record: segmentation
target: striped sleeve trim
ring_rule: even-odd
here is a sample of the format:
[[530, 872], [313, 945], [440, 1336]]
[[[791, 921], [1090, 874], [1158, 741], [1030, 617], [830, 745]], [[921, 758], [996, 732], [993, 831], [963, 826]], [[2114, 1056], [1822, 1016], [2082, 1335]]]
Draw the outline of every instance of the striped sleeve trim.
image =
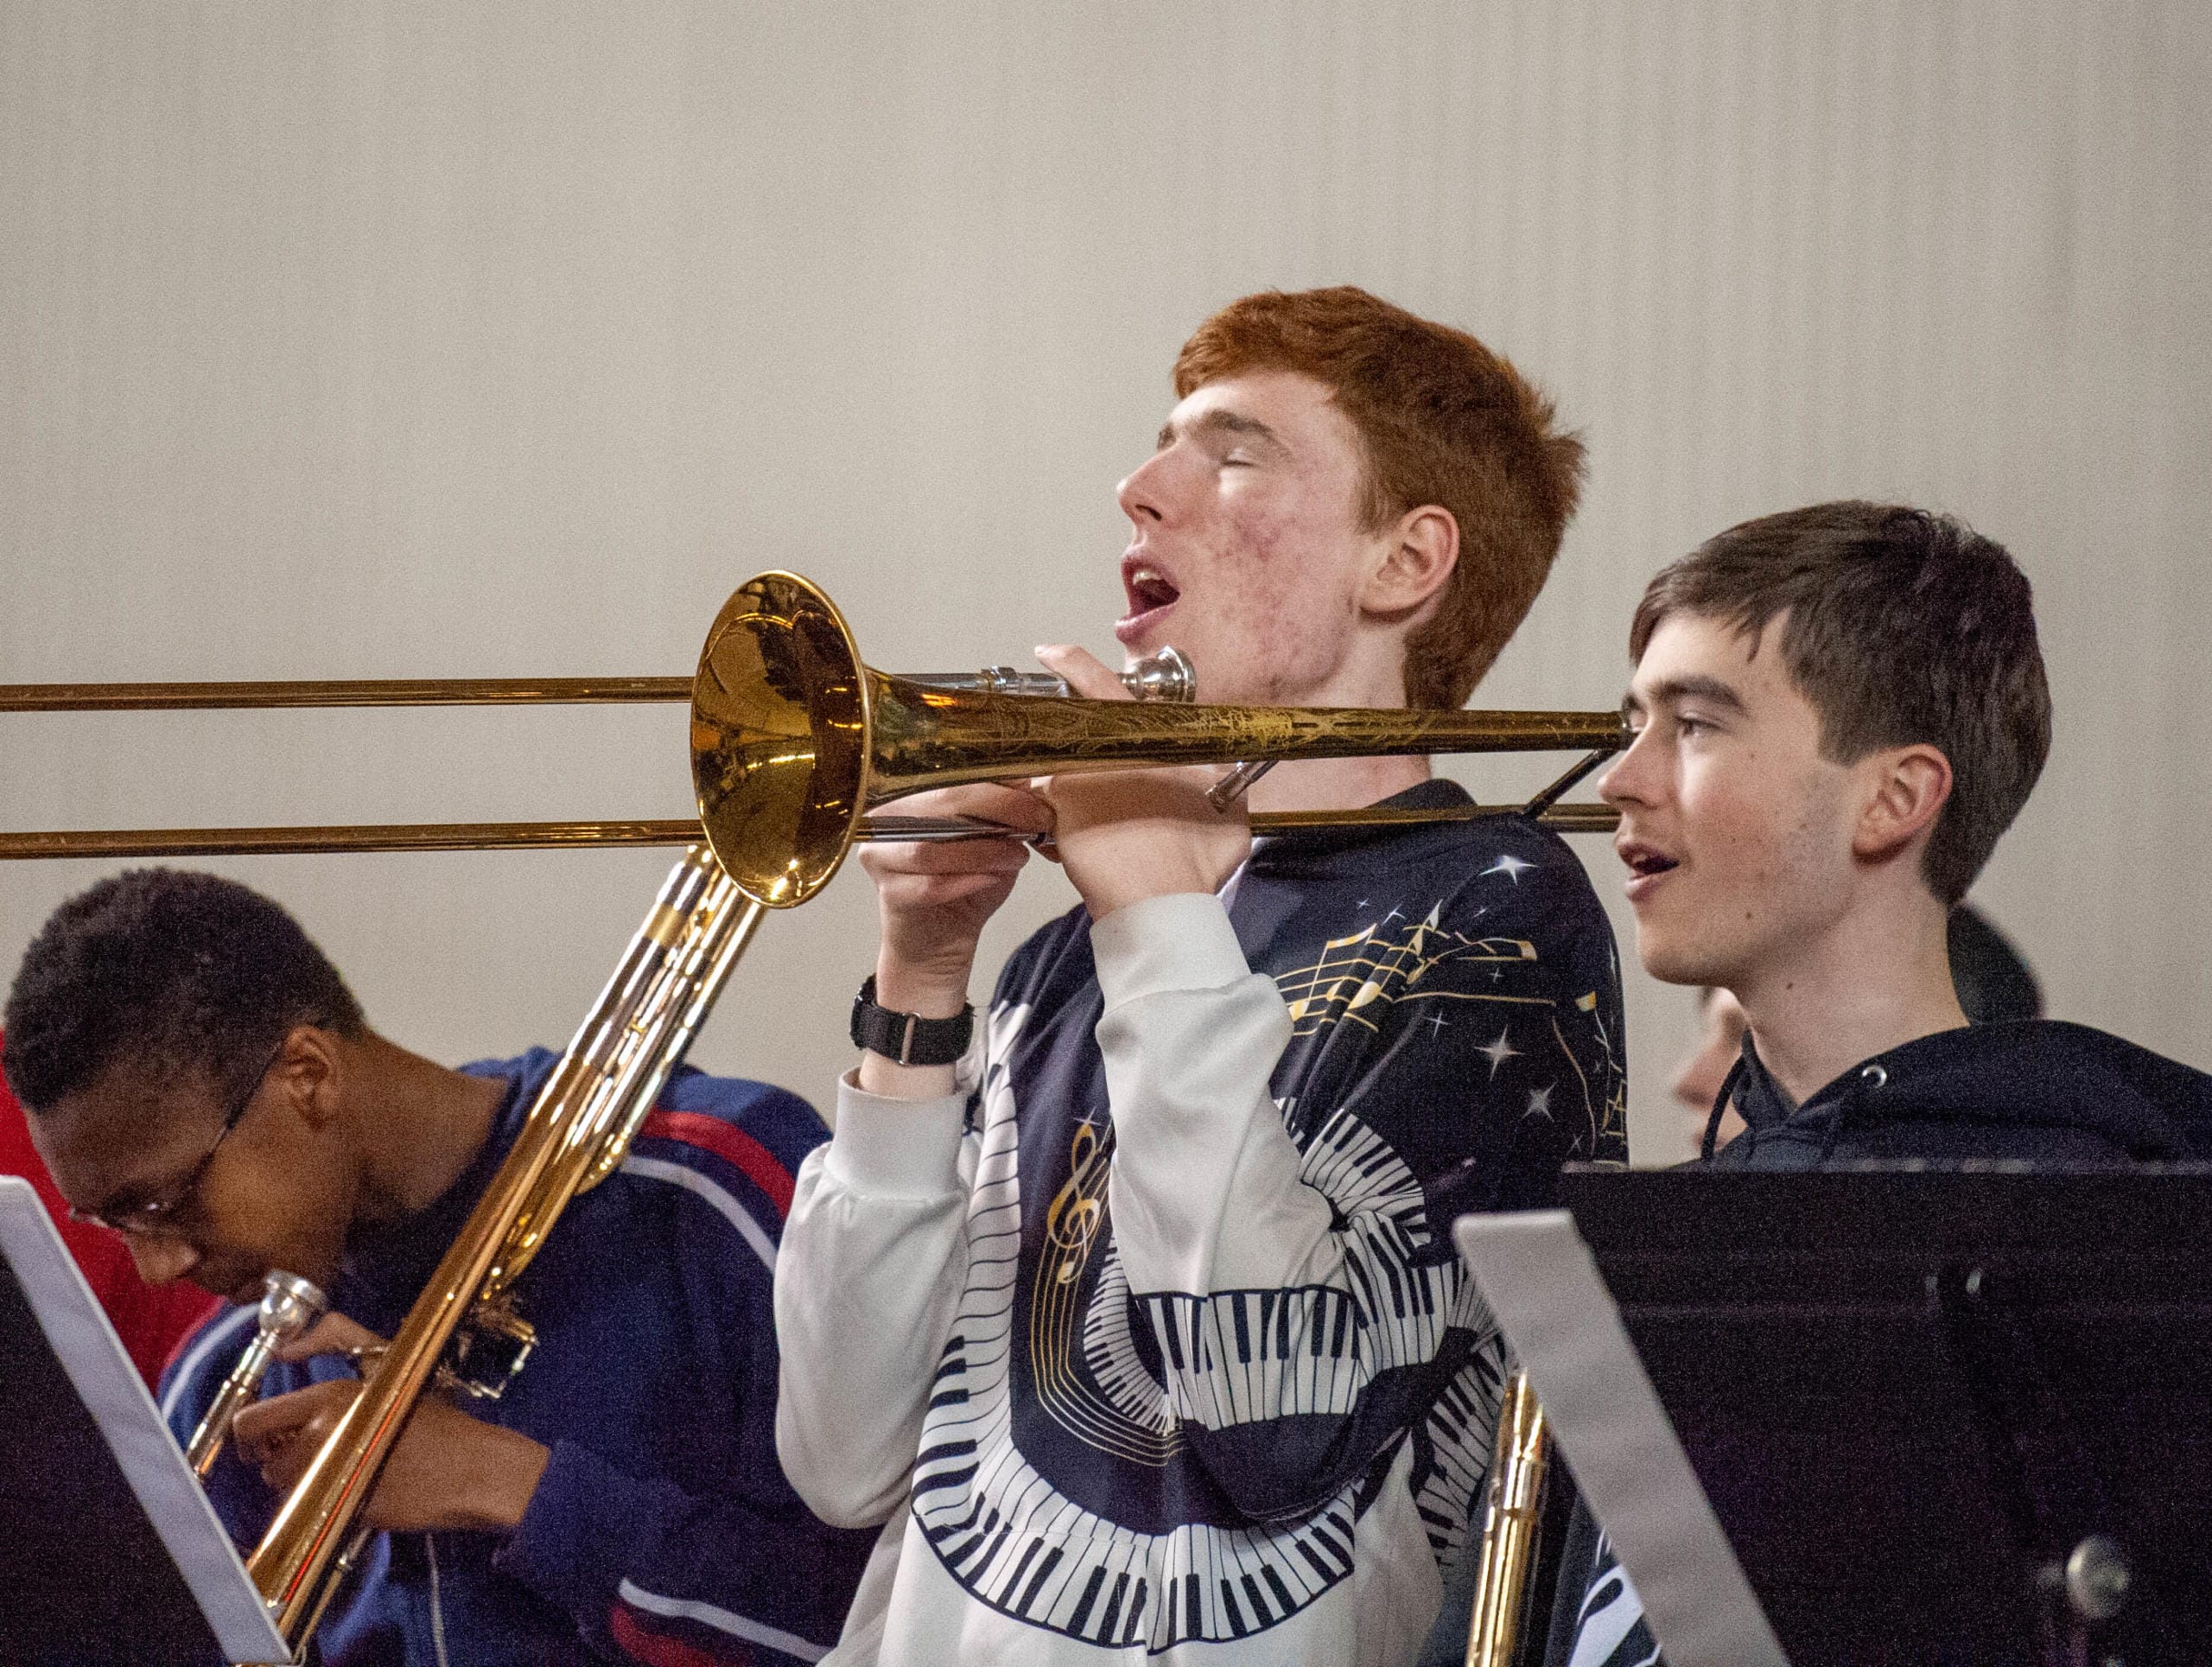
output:
[[756, 1138], [722, 1119], [702, 1113], [657, 1110], [646, 1117], [639, 1130], [640, 1138], [670, 1140], [712, 1154], [736, 1169], [761, 1190], [774, 1206], [779, 1220], [788, 1215], [796, 1187], [793, 1174]]
[[624, 1174], [673, 1185], [695, 1194], [728, 1220], [772, 1273], [776, 1266], [778, 1240], [793, 1195], [794, 1176], [758, 1138], [719, 1117], [664, 1109], [650, 1113], [639, 1129], [639, 1141], [657, 1143], [650, 1149], [634, 1150], [621, 1166]]
[[219, 1360], [226, 1371], [257, 1324], [258, 1308], [244, 1304], [209, 1321], [196, 1337], [187, 1339], [170, 1366], [167, 1386], [160, 1397], [159, 1410], [164, 1422], [173, 1423], [200, 1375], [212, 1359]]
[[632, 1155], [621, 1164], [622, 1173], [677, 1186], [696, 1195], [725, 1217], [772, 1274], [777, 1260], [777, 1244], [737, 1198], [700, 1171], [676, 1161]]
[[[626, 1578], [618, 1587], [620, 1604], [611, 1613], [612, 1630], [626, 1651], [656, 1667], [690, 1667], [693, 1663], [727, 1662], [730, 1655], [703, 1651], [662, 1633], [648, 1632], [626, 1609], [667, 1621], [690, 1622], [746, 1645], [760, 1645], [806, 1663], [820, 1662], [832, 1647], [702, 1601], [671, 1598], [648, 1591]], [[664, 1653], [644, 1653], [630, 1641], [632, 1638], [650, 1648], [658, 1646]]]
[[754, 1658], [749, 1647], [741, 1647], [735, 1654], [711, 1652], [685, 1642], [646, 1630], [626, 1608], [618, 1603], [609, 1611], [608, 1629], [613, 1640], [626, 1657], [652, 1667], [748, 1667]]

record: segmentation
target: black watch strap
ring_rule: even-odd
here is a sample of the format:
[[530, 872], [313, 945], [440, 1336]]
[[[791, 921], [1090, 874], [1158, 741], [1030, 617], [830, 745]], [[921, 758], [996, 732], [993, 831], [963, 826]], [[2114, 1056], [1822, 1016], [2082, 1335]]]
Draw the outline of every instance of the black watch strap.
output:
[[883, 1008], [875, 1002], [875, 979], [870, 974], [858, 991], [852, 1011], [851, 1040], [858, 1047], [905, 1066], [938, 1066], [955, 1063], [966, 1053], [972, 1036], [975, 1014], [971, 1005], [964, 1005], [958, 1015], [934, 1020]]

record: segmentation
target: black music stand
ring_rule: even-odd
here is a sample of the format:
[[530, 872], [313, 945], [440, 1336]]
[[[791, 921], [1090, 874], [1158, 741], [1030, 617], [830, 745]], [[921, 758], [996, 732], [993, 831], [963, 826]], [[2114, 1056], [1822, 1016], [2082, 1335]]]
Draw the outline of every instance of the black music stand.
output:
[[[2056, 1174], [1989, 1163], [1944, 1170], [1888, 1166], [1788, 1174], [1689, 1171], [1569, 1173], [1564, 1198], [1668, 1420], [1777, 1639], [1795, 1667], [1834, 1664], [2201, 1663], [2212, 1660], [2212, 1167]], [[1560, 1446], [1573, 1467], [1573, 1432], [1560, 1424]]]
[[289, 1654], [129, 1359], [28, 1182], [0, 1176], [0, 1661], [33, 1667], [95, 1667], [226, 1661], [280, 1662]]

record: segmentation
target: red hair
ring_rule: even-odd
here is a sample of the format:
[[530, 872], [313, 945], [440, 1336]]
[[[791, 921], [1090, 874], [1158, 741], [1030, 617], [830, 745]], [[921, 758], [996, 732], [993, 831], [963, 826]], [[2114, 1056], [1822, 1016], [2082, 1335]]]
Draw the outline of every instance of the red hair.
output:
[[1351, 285], [1299, 292], [1264, 291], [1234, 302], [1202, 323], [1180, 350], [1173, 373], [1179, 399], [1208, 383], [1259, 370], [1294, 372], [1323, 383], [1362, 438], [1366, 461], [1362, 525], [1378, 531], [1412, 509], [1433, 505], [1451, 513], [1459, 530], [1459, 557], [1431, 616], [1408, 636], [1403, 679], [1409, 706], [1452, 709], [1462, 705], [1523, 619], [1546, 579], [1580, 494], [1585, 449], [1578, 436], [1555, 429], [1554, 406], [1508, 362], [1468, 334], [1424, 320]]

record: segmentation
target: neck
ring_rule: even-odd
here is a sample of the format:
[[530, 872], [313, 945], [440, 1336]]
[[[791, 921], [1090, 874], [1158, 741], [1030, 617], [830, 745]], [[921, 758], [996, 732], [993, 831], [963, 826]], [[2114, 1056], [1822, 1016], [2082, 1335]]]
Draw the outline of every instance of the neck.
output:
[[1791, 952], [1787, 961], [1728, 984], [1743, 1008], [1760, 1059], [1776, 1082], [1801, 1104], [1851, 1067], [1875, 1055], [1929, 1034], [1963, 1027], [1967, 1022], [1950, 975], [1946, 939], [1947, 912], [1923, 892], [1896, 911], [1851, 910], [1828, 932]]
[[450, 1187], [481, 1149], [507, 1089], [504, 1079], [467, 1077], [403, 1049], [371, 1033], [360, 1043], [362, 1067], [351, 1096], [353, 1122], [364, 1176], [355, 1215], [358, 1223], [374, 1224], [405, 1218], [428, 1207]]
[[[1333, 811], [1363, 808], [1429, 779], [1433, 773], [1428, 757], [1416, 756], [1370, 756], [1290, 761], [1278, 764], [1248, 792], [1249, 807], [1255, 811]], [[1397, 632], [1374, 631], [1360, 637], [1329, 678], [1314, 686], [1277, 697], [1282, 703], [1306, 707], [1395, 709], [1405, 706], [1402, 635]]]
[[1381, 756], [1294, 761], [1279, 764], [1249, 791], [1249, 808], [1255, 811], [1347, 810], [1370, 805], [1429, 779], [1432, 773], [1427, 758]]

